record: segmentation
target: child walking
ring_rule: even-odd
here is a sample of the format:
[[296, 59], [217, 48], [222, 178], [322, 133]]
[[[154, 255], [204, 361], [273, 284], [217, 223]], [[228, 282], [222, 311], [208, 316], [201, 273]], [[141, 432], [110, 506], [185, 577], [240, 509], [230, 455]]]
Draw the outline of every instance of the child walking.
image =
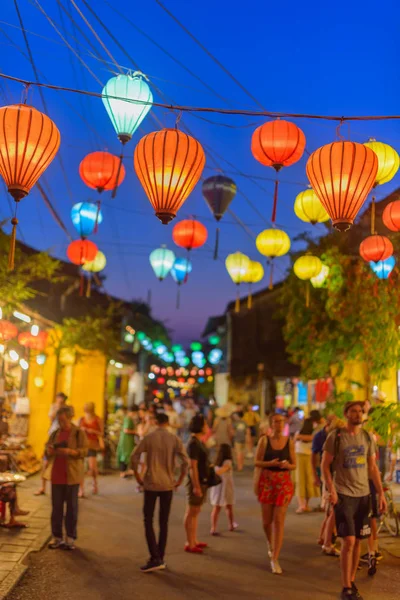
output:
[[235, 501], [234, 496], [233, 467], [232, 460], [232, 450], [229, 444], [223, 443], [220, 446], [216, 461], [215, 468], [216, 473], [221, 477], [222, 481], [219, 485], [211, 488], [210, 493], [210, 502], [213, 507], [211, 515], [211, 535], [218, 535], [217, 528], [218, 519], [222, 507], [225, 507], [226, 513], [228, 518], [230, 531], [235, 531], [238, 527], [234, 520], [233, 507]]

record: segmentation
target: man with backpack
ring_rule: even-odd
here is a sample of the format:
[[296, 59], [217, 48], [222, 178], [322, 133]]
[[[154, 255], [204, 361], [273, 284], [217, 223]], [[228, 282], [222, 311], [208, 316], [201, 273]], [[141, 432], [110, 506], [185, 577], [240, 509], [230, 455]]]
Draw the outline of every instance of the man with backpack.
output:
[[347, 423], [344, 428], [336, 430], [329, 435], [325, 443], [322, 461], [322, 470], [326, 486], [330, 495], [330, 502], [334, 506], [338, 536], [342, 538], [341, 567], [343, 589], [341, 593], [341, 600], [363, 600], [355, 584], [355, 578], [360, 556], [360, 543], [362, 539], [368, 538], [371, 532], [370, 525], [370, 492], [369, 479], [373, 481], [378, 495], [379, 510], [383, 513], [386, 509], [386, 503], [383, 491], [380, 474], [375, 461], [376, 447], [370, 435], [362, 428], [363, 418], [363, 402], [357, 401], [349, 401], [344, 408], [344, 415]]

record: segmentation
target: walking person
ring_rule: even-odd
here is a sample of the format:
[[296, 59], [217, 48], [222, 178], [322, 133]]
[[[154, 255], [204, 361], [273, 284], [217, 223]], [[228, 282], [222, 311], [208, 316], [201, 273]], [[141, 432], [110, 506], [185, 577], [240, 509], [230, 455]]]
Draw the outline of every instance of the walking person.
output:
[[218, 535], [217, 529], [218, 519], [222, 508], [225, 507], [226, 512], [228, 519], [230, 531], [234, 531], [239, 527], [234, 520], [233, 507], [235, 500], [233, 473], [232, 448], [229, 444], [221, 444], [215, 464], [215, 471], [222, 480], [220, 484], [211, 488], [210, 495], [210, 502], [213, 507], [211, 515], [211, 535]]
[[253, 458], [254, 448], [256, 442], [257, 436], [257, 430], [260, 424], [261, 419], [258, 413], [254, 411], [252, 405], [248, 405], [244, 414], [243, 418], [247, 426], [247, 430], [246, 441], [248, 453], [247, 456], [249, 458]]
[[228, 406], [224, 405], [216, 410], [216, 418], [213, 425], [213, 437], [215, 438], [217, 453], [221, 444], [231, 444], [233, 437], [234, 433], [233, 429], [231, 416], [232, 412]]
[[[131, 461], [134, 473], [139, 486], [144, 487], [144, 505], [143, 510], [146, 540], [150, 554], [148, 562], [141, 569], [142, 573], [165, 569], [166, 565], [164, 561], [167, 542], [169, 515], [174, 491], [180, 486], [187, 472], [188, 464], [188, 459], [181, 440], [175, 435], [168, 431], [169, 424], [168, 417], [165, 413], [157, 413], [155, 417], [157, 424], [156, 430], [146, 435], [135, 449]], [[158, 543], [155, 534], [153, 524], [154, 515], [157, 499], [159, 499], [159, 522], [160, 526]], [[146, 470], [143, 480], [139, 471], [141, 456], [145, 454], [145, 464]], [[180, 463], [180, 475], [176, 481], [174, 474], [177, 459]]]
[[[379, 512], [386, 512], [386, 502], [383, 491], [380, 474], [376, 464], [376, 448], [373, 438], [362, 428], [363, 418], [363, 403], [359, 401], [349, 401], [344, 408], [344, 415], [347, 422], [345, 427], [330, 433], [325, 443], [322, 464], [323, 477], [330, 495], [330, 501], [334, 507], [338, 534], [342, 538], [341, 563], [342, 587], [341, 600], [363, 600], [355, 584], [355, 579], [360, 557], [360, 544], [361, 540], [370, 536], [371, 532], [369, 515], [370, 511], [370, 494], [369, 479], [372, 480], [378, 495], [378, 504]], [[332, 477], [331, 467], [334, 471]]]
[[271, 569], [274, 574], [283, 574], [279, 562], [279, 558], [283, 541], [284, 525], [287, 508], [294, 494], [294, 488], [290, 472], [296, 468], [296, 460], [293, 442], [289, 436], [283, 436], [285, 424], [285, 417], [278, 413], [274, 413], [271, 418], [272, 435], [261, 437], [257, 446], [255, 462], [255, 492], [261, 505], [263, 526], [268, 541], [268, 552], [271, 562]]
[[186, 532], [187, 540], [185, 547], [186, 552], [197, 554], [202, 554], [204, 549], [208, 546], [206, 543], [198, 541], [197, 537], [198, 521], [202, 506], [206, 500], [208, 486], [207, 484], [210, 472], [210, 465], [208, 451], [202, 440], [208, 431], [208, 426], [203, 415], [199, 414], [192, 418], [189, 429], [191, 434], [191, 438], [188, 444], [187, 449], [189, 460], [189, 475], [187, 485], [187, 493], [188, 503], [184, 520], [184, 524]]
[[[53, 539], [47, 546], [51, 549], [61, 548], [68, 550], [74, 550], [77, 537], [78, 505], [78, 495], [79, 487], [84, 475], [84, 459], [87, 453], [88, 446], [86, 434], [72, 423], [72, 415], [69, 407], [65, 406], [58, 410], [57, 415], [59, 427], [50, 437], [47, 443], [46, 450], [49, 461], [45, 476], [52, 483], [52, 508], [51, 523]], [[66, 535], [65, 541], [63, 535], [63, 520], [65, 525]], [[66, 504], [65, 521], [64, 518], [64, 508]]]
[[[92, 480], [92, 491], [94, 495], [98, 494], [98, 474], [97, 453], [104, 449], [104, 427], [103, 420], [95, 414], [95, 405], [93, 402], [89, 402], [84, 405], [84, 415], [80, 420], [79, 426], [86, 434], [88, 442], [88, 451], [87, 455], [88, 459], [88, 473]], [[84, 497], [84, 481], [83, 481], [80, 488], [79, 497]]]
[[123, 407], [124, 416], [117, 449], [117, 458], [120, 471], [120, 477], [124, 478], [132, 475], [128, 468], [131, 455], [135, 447], [135, 442], [136, 426], [134, 421], [133, 414]]
[[315, 486], [315, 479], [312, 467], [312, 459], [313, 421], [310, 417], [304, 421], [304, 422], [299, 432], [295, 434], [296, 472], [296, 492], [298, 500], [298, 508], [296, 511], [297, 514], [302, 514], [310, 511], [309, 503], [310, 499], [319, 497], [320, 493], [319, 486]]
[[247, 426], [243, 418], [243, 411], [238, 411], [234, 417], [233, 426], [233, 438], [235, 454], [236, 464], [237, 469], [240, 473], [243, 470], [246, 444], [246, 434]]

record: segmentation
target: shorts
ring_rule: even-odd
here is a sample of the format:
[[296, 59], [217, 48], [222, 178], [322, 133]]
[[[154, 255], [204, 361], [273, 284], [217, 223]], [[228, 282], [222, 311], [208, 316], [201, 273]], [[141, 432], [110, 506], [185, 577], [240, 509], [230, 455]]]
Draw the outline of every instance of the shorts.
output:
[[379, 519], [380, 515], [378, 505], [378, 501], [376, 489], [372, 480], [369, 480], [370, 491], [371, 505], [371, 518]]
[[187, 484], [187, 498], [189, 506], [196, 506], [201, 507], [207, 500], [207, 496], [208, 486], [201, 484], [202, 497], [200, 497], [195, 495], [193, 491], [193, 487], [190, 479]]
[[243, 452], [245, 449], [245, 443], [243, 442], [234, 442], [234, 448], [236, 452]]
[[97, 457], [97, 453], [98, 451], [94, 449], [89, 449], [87, 455], [88, 459], [90, 457]]
[[287, 506], [290, 502], [294, 494], [294, 485], [289, 471], [287, 470], [275, 471], [264, 469], [261, 474], [259, 482], [259, 486], [258, 499], [260, 503], [278, 506]]
[[370, 506], [371, 504], [369, 495], [361, 497], [352, 497], [341, 494], [338, 494], [338, 502], [335, 506], [335, 517], [338, 536], [342, 538], [350, 536], [360, 539], [364, 539], [369, 537], [371, 533], [370, 522]]

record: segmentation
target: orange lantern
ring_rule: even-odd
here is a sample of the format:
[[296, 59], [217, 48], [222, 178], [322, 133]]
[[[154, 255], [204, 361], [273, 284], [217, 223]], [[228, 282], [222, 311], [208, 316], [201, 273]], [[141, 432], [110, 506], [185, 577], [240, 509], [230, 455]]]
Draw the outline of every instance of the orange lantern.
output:
[[79, 166], [79, 174], [84, 183], [90, 188], [95, 189], [100, 193], [106, 190], [113, 190], [122, 183], [125, 177], [125, 169], [119, 158], [108, 152], [98, 151], [100, 152], [93, 152], [84, 157]]
[[155, 211], [156, 215], [163, 224], [168, 224], [175, 216], [199, 180], [205, 165], [205, 155], [202, 147], [196, 139], [176, 129], [164, 129], [149, 134], [143, 137], [135, 148], [134, 159], [134, 167], [137, 175]]
[[206, 227], [198, 221], [193, 219], [188, 220], [184, 220], [178, 223], [174, 226], [172, 234], [173, 240], [177, 246], [184, 248], [189, 251], [195, 248], [198, 248], [204, 245], [207, 240], [208, 234]]
[[41, 330], [36, 337], [29, 332], [23, 332], [19, 334], [18, 339], [19, 344], [30, 349], [38, 351], [42, 351], [46, 348], [48, 333]]
[[345, 141], [339, 141], [323, 146], [312, 153], [307, 162], [306, 169], [307, 175], [311, 185], [331, 219], [334, 227], [340, 231], [345, 231], [349, 229], [367, 197], [375, 182], [378, 168], [378, 158], [374, 151], [362, 144]]
[[385, 236], [377, 235], [371, 235], [362, 241], [359, 248], [360, 254], [363, 259], [368, 262], [372, 261], [376, 262], [385, 260], [390, 257], [393, 253], [393, 247], [392, 243], [389, 238]]
[[302, 156], [305, 148], [306, 140], [303, 131], [293, 123], [283, 120], [277, 119], [277, 120], [266, 122], [255, 130], [252, 137], [251, 146], [252, 154], [261, 164], [272, 167], [278, 172], [282, 167], [291, 165], [297, 162]]
[[67, 249], [67, 255], [70, 261], [75, 264], [79, 265], [83, 265], [88, 262], [94, 261], [98, 252], [97, 244], [85, 239], [83, 240], [76, 240], [70, 243]]
[[[0, 108], [0, 174], [3, 178], [11, 195], [16, 203], [26, 196], [53, 160], [60, 145], [60, 133], [53, 121], [48, 117], [34, 108], [23, 104], [16, 104]], [[11, 221], [13, 226], [11, 238], [9, 258], [9, 270], [14, 269], [14, 263], [17, 220], [16, 211]]]
[[390, 202], [385, 208], [383, 212], [382, 219], [383, 223], [389, 230], [397, 232], [400, 231], [400, 200], [395, 200], [397, 201]]
[[10, 321], [1, 319], [0, 322], [0, 340], [3, 341], [8, 341], [14, 338], [18, 335], [18, 330], [16, 326], [12, 323]]

